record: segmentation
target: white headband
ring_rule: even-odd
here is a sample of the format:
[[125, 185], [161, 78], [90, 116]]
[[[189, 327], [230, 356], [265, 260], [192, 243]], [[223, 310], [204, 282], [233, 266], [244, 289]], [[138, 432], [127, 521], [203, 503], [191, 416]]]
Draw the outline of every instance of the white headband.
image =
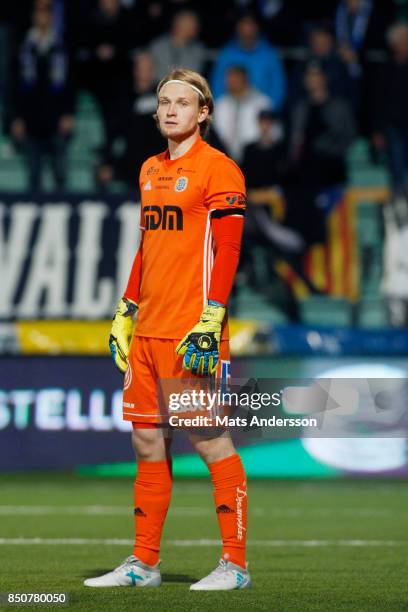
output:
[[204, 102], [205, 102], [205, 97], [202, 91], [197, 87], [189, 82], [177, 79], [173, 79], [165, 82], [161, 89], [165, 86], [170, 83], [177, 83], [189, 86], [190, 87], [195, 91], [197, 92]]

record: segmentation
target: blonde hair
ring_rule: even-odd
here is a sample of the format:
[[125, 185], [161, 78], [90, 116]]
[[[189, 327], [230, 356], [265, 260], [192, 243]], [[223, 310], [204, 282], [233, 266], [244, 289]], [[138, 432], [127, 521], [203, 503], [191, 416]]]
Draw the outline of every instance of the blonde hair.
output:
[[[192, 87], [196, 92], [198, 89], [199, 107], [200, 109], [206, 105], [208, 108], [208, 115], [206, 119], [199, 124], [200, 133], [203, 137], [207, 132], [210, 126], [214, 109], [214, 100], [207, 80], [197, 72], [183, 68], [174, 68], [159, 82], [156, 91], [158, 97], [162, 88], [167, 82], [174, 81], [181, 81], [192, 86]], [[156, 112], [154, 118], [158, 121]]]

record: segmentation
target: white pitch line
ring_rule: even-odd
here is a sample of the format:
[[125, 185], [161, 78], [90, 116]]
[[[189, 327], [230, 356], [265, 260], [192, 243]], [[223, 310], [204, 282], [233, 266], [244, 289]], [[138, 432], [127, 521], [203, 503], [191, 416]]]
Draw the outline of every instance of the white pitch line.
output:
[[79, 538], [42, 538], [38, 537], [34, 538], [26, 538], [21, 537], [17, 538], [0, 538], [0, 545], [121, 545], [125, 546], [134, 545], [134, 539], [101, 539]]
[[[102, 516], [110, 515], [114, 516], [119, 515], [132, 515], [132, 506], [123, 507], [117, 506], [25, 506], [0, 506], [0, 515], [4, 516], [23, 515], [33, 515], [37, 516], [44, 515], [89, 515], [93, 516], [104, 515]], [[213, 514], [214, 511], [210, 509], [193, 507], [176, 507], [169, 509], [171, 513], [177, 515], [194, 515], [201, 516]]]
[[[248, 540], [247, 545], [270, 547], [283, 547], [287, 546], [304, 547], [333, 546], [396, 546], [408, 544], [408, 542], [389, 540]], [[203, 546], [220, 545], [222, 541], [216, 540], [199, 539], [201, 540], [171, 540], [166, 543], [176, 546]]]
[[35, 506], [5, 506], [0, 506], [0, 515], [50, 515], [54, 514], [77, 515], [111, 515], [130, 514], [130, 509], [128, 508], [115, 506], [44, 506], [39, 505]]
[[[390, 547], [407, 545], [408, 541], [382, 540], [250, 540], [246, 543], [250, 546], [277, 547], [285, 547], [289, 546], [298, 547], [319, 547], [334, 546], [357, 547], [379, 547], [383, 546]], [[120, 539], [60, 538], [0, 538], [0, 545], [107, 545], [130, 546], [134, 544], [134, 539]], [[166, 540], [164, 544], [181, 547], [220, 546], [222, 541], [214, 539], [196, 539], [194, 540]]]
[[[94, 505], [86, 506], [62, 506], [40, 505], [25, 506], [21, 505], [0, 505], [0, 515], [4, 516], [23, 515], [80, 515], [100, 516], [130, 515], [132, 511], [131, 507]], [[402, 515], [403, 513], [384, 509], [324, 508], [301, 510], [297, 508], [271, 508], [267, 509], [255, 507], [248, 512], [257, 517], [262, 516], [273, 517], [296, 518], [300, 516], [320, 517], [321, 516], [347, 516], [372, 517]], [[169, 513], [178, 516], [210, 516], [214, 512], [212, 508], [186, 507], [170, 507]]]

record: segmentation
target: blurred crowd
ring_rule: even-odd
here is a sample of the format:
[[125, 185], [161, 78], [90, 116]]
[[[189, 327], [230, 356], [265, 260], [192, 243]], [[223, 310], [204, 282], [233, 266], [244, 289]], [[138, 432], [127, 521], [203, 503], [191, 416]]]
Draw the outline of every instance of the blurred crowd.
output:
[[[30, 189], [40, 192], [42, 164], [49, 159], [57, 189], [66, 189], [66, 153], [75, 128], [77, 93], [87, 91], [96, 102], [104, 128], [104, 144], [95, 151], [95, 189], [108, 192], [114, 183], [121, 183], [134, 192], [141, 162], [165, 147], [152, 116], [156, 107], [155, 89], [158, 81], [175, 65], [199, 71], [208, 77], [217, 104], [208, 140], [237, 161], [243, 168], [253, 206], [249, 211], [242, 265], [255, 284], [257, 275], [252, 270], [253, 245], [264, 249], [271, 267], [276, 253], [283, 255], [302, 276], [301, 258], [308, 246], [325, 240], [326, 217], [347, 181], [346, 154], [357, 136], [368, 140], [372, 161], [383, 160], [388, 166], [391, 188], [397, 193], [405, 190], [408, 159], [408, 44], [408, 2], [387, 0], [329, 0], [309, 2], [290, 0], [230, 0], [216, 1], [156, 0], [23, 0], [0, 7], [1, 26], [6, 36], [0, 83], [3, 105], [3, 127], [26, 160]], [[286, 210], [270, 214], [278, 190], [284, 197]], [[288, 315], [295, 320], [298, 316], [295, 302]], [[318, 290], [305, 278], [312, 292]]]
[[[66, 185], [65, 159], [68, 142], [75, 129], [75, 110], [78, 91], [89, 91], [97, 103], [104, 127], [104, 144], [96, 153], [95, 181], [98, 187], [108, 187], [113, 179], [134, 186], [141, 161], [164, 146], [151, 116], [155, 109], [155, 85], [172, 66], [185, 66], [208, 76], [217, 104], [210, 141], [223, 150], [246, 167], [250, 188], [270, 184], [271, 175], [263, 177], [248, 169], [261, 148], [262, 155], [268, 150], [280, 162], [272, 169], [276, 180], [295, 173], [300, 183], [316, 186], [323, 179], [328, 185], [345, 182], [344, 154], [358, 132], [369, 139], [374, 153], [387, 149], [393, 186], [402, 187], [407, 155], [407, 121], [406, 116], [408, 41], [408, 27], [398, 20], [401, 2], [364, 0], [340, 0], [306, 3], [289, 0], [232, 0], [199, 2], [178, 0], [22, 0], [4, 5], [0, 12], [8, 43], [1, 84], [5, 108], [4, 125], [27, 161], [31, 189], [41, 189], [41, 165], [49, 155], [57, 187], [62, 188]], [[271, 150], [278, 146], [279, 155]]]

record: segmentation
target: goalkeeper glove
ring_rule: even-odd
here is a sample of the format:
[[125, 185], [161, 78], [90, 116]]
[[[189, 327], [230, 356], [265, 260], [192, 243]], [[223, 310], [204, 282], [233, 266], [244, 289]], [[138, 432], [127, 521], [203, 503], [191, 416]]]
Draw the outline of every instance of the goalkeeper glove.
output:
[[176, 353], [183, 356], [183, 368], [186, 370], [191, 370], [192, 374], [205, 375], [212, 375], [216, 370], [219, 357], [219, 347], [221, 335], [222, 323], [226, 312], [226, 308], [217, 302], [209, 301], [207, 306], [203, 311], [199, 321], [181, 341], [176, 348]]
[[138, 307], [136, 303], [126, 298], [121, 298], [117, 306], [113, 320], [109, 340], [109, 347], [115, 364], [122, 374], [126, 373], [127, 366], [127, 360], [129, 352], [129, 348], [133, 329], [133, 316], [136, 312]]

